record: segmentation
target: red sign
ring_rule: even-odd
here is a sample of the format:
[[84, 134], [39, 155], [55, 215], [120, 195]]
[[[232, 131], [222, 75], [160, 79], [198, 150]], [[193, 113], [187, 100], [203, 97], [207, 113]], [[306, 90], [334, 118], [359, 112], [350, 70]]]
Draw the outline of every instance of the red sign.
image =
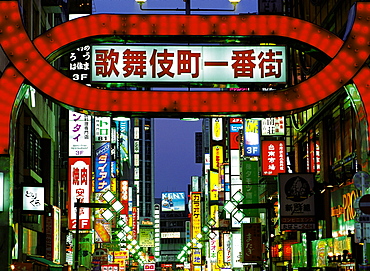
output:
[[[69, 158], [69, 212], [68, 229], [76, 229], [76, 209], [74, 205], [77, 201], [78, 198], [81, 203], [87, 203], [90, 201], [91, 187], [91, 158]], [[86, 230], [91, 229], [91, 218], [90, 214], [91, 212], [89, 208], [80, 208], [79, 215], [79, 230]]]
[[262, 141], [262, 174], [265, 175], [275, 176], [279, 173], [285, 173], [286, 169], [286, 160], [285, 145], [285, 141]]

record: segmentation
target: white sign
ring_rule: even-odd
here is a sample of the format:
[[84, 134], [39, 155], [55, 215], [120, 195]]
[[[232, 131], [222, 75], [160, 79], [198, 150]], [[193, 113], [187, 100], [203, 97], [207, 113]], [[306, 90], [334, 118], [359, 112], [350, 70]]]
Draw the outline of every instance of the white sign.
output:
[[161, 238], [181, 238], [180, 232], [161, 232]]
[[26, 211], [44, 211], [44, 187], [23, 187], [23, 210]]
[[4, 173], [2, 172], [0, 172], [0, 211], [4, 211]]
[[106, 142], [110, 141], [110, 132], [111, 128], [110, 123], [110, 117], [95, 117], [95, 142]]
[[91, 156], [91, 116], [71, 111], [69, 111], [69, 157], [82, 156]]
[[287, 67], [286, 48], [282, 46], [168, 46], [156, 46], [92, 45], [91, 68], [91, 78], [93, 82], [105, 81], [112, 82], [133, 82], [137, 81], [144, 82], [225, 82], [286, 82], [286, 73]]

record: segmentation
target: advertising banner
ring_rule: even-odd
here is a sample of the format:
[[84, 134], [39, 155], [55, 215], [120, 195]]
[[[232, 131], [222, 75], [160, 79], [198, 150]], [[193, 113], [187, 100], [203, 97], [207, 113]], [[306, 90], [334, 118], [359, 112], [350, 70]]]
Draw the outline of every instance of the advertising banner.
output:
[[317, 228], [317, 225], [315, 215], [315, 206], [313, 189], [314, 185], [314, 174], [279, 174], [279, 182], [280, 226], [280, 230], [313, 230]]
[[153, 247], [155, 246], [154, 237], [154, 228], [145, 228], [141, 227], [139, 233], [139, 246], [142, 247]]
[[[79, 198], [81, 203], [86, 203], [90, 202], [91, 186], [91, 158], [69, 158], [69, 196], [68, 229], [76, 229], [76, 209], [74, 205]], [[91, 229], [91, 219], [90, 214], [91, 212], [89, 208], [80, 208], [79, 219], [80, 223], [79, 228], [81, 230], [86, 230]]]
[[171, 211], [185, 211], [185, 201], [186, 197], [185, 196], [185, 192], [163, 192], [162, 195], [162, 201], [161, 205], [162, 211], [166, 212]]
[[93, 82], [132, 82], [136, 81], [147, 82], [257, 82], [286, 82], [286, 73], [287, 67], [286, 48], [282, 46], [188, 46], [175, 46], [169, 45], [163, 46], [95, 45], [92, 46], [91, 69], [91, 78]]

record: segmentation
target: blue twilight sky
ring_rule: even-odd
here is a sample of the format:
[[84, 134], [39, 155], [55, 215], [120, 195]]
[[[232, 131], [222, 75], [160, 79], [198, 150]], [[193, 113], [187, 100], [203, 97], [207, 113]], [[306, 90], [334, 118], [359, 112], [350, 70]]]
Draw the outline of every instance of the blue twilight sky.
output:
[[[193, 122], [188, 122], [172, 119], [155, 119], [155, 196], [160, 197], [162, 192], [187, 192], [187, 186], [190, 182], [192, 176], [202, 176], [202, 164], [195, 164], [195, 132], [202, 132], [202, 125], [201, 121]], [[184, 11], [175, 12], [171, 11], [142, 11], [135, 0], [93, 0], [94, 4], [93, 9], [95, 13], [133, 14], [158, 13], [171, 13], [184, 14]], [[191, 9], [232, 9], [232, 6], [228, 0], [192, 0], [191, 5]], [[192, 12], [192, 14], [224, 14], [257, 13], [257, 0], [241, 0], [235, 12]], [[183, 0], [148, 0], [143, 6], [144, 8], [185, 9], [185, 4]]]

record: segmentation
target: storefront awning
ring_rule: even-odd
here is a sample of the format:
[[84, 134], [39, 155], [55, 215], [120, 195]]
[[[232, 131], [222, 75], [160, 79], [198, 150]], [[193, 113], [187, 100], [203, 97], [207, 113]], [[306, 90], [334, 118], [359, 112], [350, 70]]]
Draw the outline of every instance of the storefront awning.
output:
[[47, 265], [49, 266], [49, 270], [52, 271], [62, 271], [63, 267], [62, 265], [58, 264], [44, 258], [40, 257], [29, 256], [28, 258], [29, 260], [38, 262], [42, 264]]

